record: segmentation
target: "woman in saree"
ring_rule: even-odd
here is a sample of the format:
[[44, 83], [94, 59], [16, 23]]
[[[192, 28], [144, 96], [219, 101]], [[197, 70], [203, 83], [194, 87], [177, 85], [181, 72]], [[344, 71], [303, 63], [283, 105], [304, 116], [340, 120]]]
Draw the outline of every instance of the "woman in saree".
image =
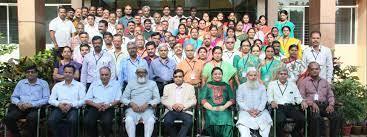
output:
[[236, 69], [238, 70], [238, 74], [239, 80], [241, 84], [247, 81], [246, 73], [248, 68], [253, 67], [257, 69], [260, 63], [260, 59], [256, 56], [255, 56], [250, 53], [251, 45], [249, 41], [242, 41], [241, 44], [240, 48], [241, 54], [239, 55], [235, 55], [233, 64]]
[[62, 49], [62, 54], [61, 52], [62, 59], [58, 61], [54, 62], [54, 65], [53, 78], [56, 82], [63, 81], [64, 79], [64, 67], [67, 65], [73, 65], [75, 68], [74, 78], [75, 80], [79, 80], [80, 76], [80, 71], [82, 66], [83, 65], [77, 62], [72, 60], [72, 48], [67, 46]]
[[212, 81], [212, 77], [211, 73], [213, 69], [213, 68], [218, 67], [222, 69], [223, 70], [223, 74], [222, 81], [230, 85], [232, 89], [234, 89], [233, 80], [238, 83], [236, 84], [239, 85], [239, 81], [237, 76], [236, 73], [237, 70], [231, 64], [227, 62], [222, 60], [223, 50], [221, 47], [217, 46], [212, 49], [212, 55], [213, 57], [211, 61], [205, 64], [205, 65], [202, 72], [203, 77], [202, 80], [202, 85], [205, 85], [207, 82]]
[[209, 32], [211, 36], [211, 46], [209, 47], [213, 47], [212, 48], [217, 46], [222, 47], [223, 45], [223, 41], [220, 37], [220, 34], [217, 33], [219, 32], [217, 27], [215, 25], [211, 25], [209, 31], [211, 32]]
[[[290, 32], [289, 37], [292, 38], [294, 38], [294, 32], [295, 26], [292, 22], [288, 20], [288, 12], [285, 10], [281, 10], [279, 13], [280, 18], [279, 18], [280, 20], [276, 22], [274, 26], [278, 28], [278, 30], [283, 30], [281, 29], [285, 26], [288, 26], [290, 29], [289, 28]], [[283, 36], [283, 32], [279, 32], [279, 36]]]
[[227, 29], [226, 35], [226, 39], [230, 38], [234, 38], [236, 40], [234, 44], [234, 49], [235, 51], [239, 51], [240, 49], [239, 50], [241, 43], [241, 41], [237, 39], [236, 35], [235, 34], [235, 29], [231, 27]]
[[[281, 50], [285, 52], [285, 56], [288, 57], [289, 57], [289, 53], [288, 50], [290, 46], [294, 44], [298, 46], [298, 49], [302, 49], [301, 46], [301, 41], [296, 38], [290, 37], [290, 27], [286, 26], [285, 26], [282, 28], [283, 36], [282, 36], [277, 40], [280, 42]], [[298, 58], [302, 58], [302, 50], [299, 50], [298, 53]]]
[[289, 57], [283, 59], [282, 61], [287, 69], [288, 71], [289, 76], [289, 80], [291, 80], [295, 82], [298, 82], [299, 77], [306, 71], [306, 66], [304, 62], [299, 58], [298, 57], [298, 46], [293, 44], [293, 45], [290, 46], [288, 51], [290, 55]]
[[267, 46], [265, 50], [265, 58], [261, 63], [259, 67], [260, 77], [260, 82], [266, 86], [267, 88], [268, 83], [273, 80], [273, 74], [274, 76], [276, 72], [281, 66], [281, 61], [274, 58], [274, 48], [271, 46]]
[[230, 87], [227, 83], [223, 82], [222, 78], [224, 74], [222, 69], [218, 67], [214, 67], [211, 72], [212, 80], [205, 84], [201, 89], [199, 95], [199, 100], [201, 104], [205, 110], [205, 129], [211, 137], [232, 137], [233, 135], [234, 121], [233, 123], [232, 113], [229, 107], [235, 104], [235, 97]]

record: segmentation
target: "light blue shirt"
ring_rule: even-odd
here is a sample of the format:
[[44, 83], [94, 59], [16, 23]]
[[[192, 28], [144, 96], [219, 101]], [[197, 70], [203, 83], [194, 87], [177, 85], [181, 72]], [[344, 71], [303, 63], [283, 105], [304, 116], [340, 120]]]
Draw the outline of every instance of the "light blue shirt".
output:
[[134, 81], [129, 81], [122, 96], [121, 101], [123, 104], [127, 105], [132, 102], [140, 106], [144, 104], [145, 103], [152, 105], [155, 105], [159, 103], [160, 101], [160, 96], [158, 88], [155, 82], [151, 80], [147, 80], [147, 82], [143, 84], [141, 84], [137, 83], [137, 80], [132, 80]]
[[57, 106], [61, 103], [67, 103], [72, 104], [72, 107], [76, 107], [76, 108], [81, 106], [84, 104], [85, 90], [86, 90], [84, 85], [82, 83], [75, 80], [74, 80], [69, 84], [71, 85], [67, 85], [64, 79], [64, 81], [56, 83], [54, 87], [52, 88], [52, 92], [49, 100], [49, 104], [54, 105], [52, 106]]
[[11, 103], [15, 104], [16, 105], [19, 103], [31, 103], [33, 107], [38, 107], [44, 105], [45, 103], [46, 105], [50, 95], [50, 91], [48, 83], [45, 80], [39, 79], [33, 84], [29, 83], [28, 79], [23, 79], [18, 82], [11, 97]]
[[[131, 58], [126, 58], [122, 59], [120, 65], [121, 63], [121, 69], [120, 76], [118, 78], [120, 83], [132, 81], [130, 80], [136, 80], [136, 73], [135, 73], [137, 68], [145, 68], [148, 72], [149, 70], [148, 63], [143, 59], [141, 57], [137, 57], [135, 61], [132, 61]], [[148, 73], [149, 75], [149, 72]]]
[[119, 24], [123, 24], [124, 28], [127, 28], [127, 25], [129, 21], [134, 21], [134, 17], [131, 16], [128, 20], [127, 16], [124, 16], [120, 18], [118, 22]]
[[87, 83], [91, 83], [95, 81], [93, 80], [99, 80], [99, 69], [105, 66], [109, 67], [111, 70], [111, 80], [114, 80], [116, 75], [115, 74], [115, 60], [112, 56], [112, 55], [106, 52], [102, 51], [101, 52], [99, 55], [99, 56], [94, 53], [96, 52], [92, 52], [85, 55], [83, 62], [81, 74], [81, 81], [85, 86]]
[[101, 80], [99, 80], [91, 84], [90, 88], [89, 88], [85, 98], [85, 100], [90, 100], [95, 103], [102, 103], [107, 104], [111, 103], [115, 101], [120, 101], [121, 95], [122, 95], [121, 86], [117, 81], [113, 80], [109, 81], [109, 83], [105, 86], [103, 85]]
[[150, 79], [159, 78], [156, 80], [160, 82], [171, 81], [173, 78], [173, 73], [176, 68], [176, 64], [175, 61], [169, 58], [168, 57], [166, 62], [162, 62], [160, 57], [155, 59], [151, 62], [150, 69]]

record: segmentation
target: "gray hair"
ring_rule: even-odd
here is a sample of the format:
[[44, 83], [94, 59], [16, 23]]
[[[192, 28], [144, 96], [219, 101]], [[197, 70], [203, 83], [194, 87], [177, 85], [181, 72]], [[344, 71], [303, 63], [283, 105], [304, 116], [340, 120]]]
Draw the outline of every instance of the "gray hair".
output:
[[143, 5], [142, 10], [145, 9], [151, 10], [150, 9], [150, 7], [148, 6], [144, 6]]
[[126, 47], [130, 46], [131, 45], [135, 46], [137, 44], [133, 41], [131, 41], [127, 43]]
[[104, 66], [100, 68], [99, 71], [100, 72], [105, 69], [108, 70], [108, 71], [111, 75], [111, 71], [110, 67], [106, 66]]
[[160, 43], [158, 46], [158, 52], [161, 48], [166, 47], [168, 50], [170, 46], [169, 47], [168, 43]]

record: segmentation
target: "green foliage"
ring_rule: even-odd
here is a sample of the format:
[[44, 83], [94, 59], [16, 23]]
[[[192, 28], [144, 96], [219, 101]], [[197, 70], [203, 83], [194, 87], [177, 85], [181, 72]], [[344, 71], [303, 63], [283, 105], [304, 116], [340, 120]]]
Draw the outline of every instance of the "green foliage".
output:
[[344, 68], [343, 69], [339, 67], [340, 68], [335, 69], [334, 75], [333, 90], [337, 101], [343, 104], [343, 105], [339, 110], [343, 115], [344, 119], [348, 122], [359, 122], [366, 118], [367, 103], [367, 90], [366, 86], [362, 84], [358, 81], [359, 79], [358, 77], [353, 74], [356, 73], [358, 69], [356, 66], [348, 66]]
[[[17, 46], [13, 44], [0, 44], [0, 56], [7, 54], [8, 54], [12, 53], [16, 48], [17, 50]], [[4, 37], [2, 33], [0, 33], [0, 39], [3, 39]]]
[[4, 116], [6, 105], [6, 104], [10, 103], [10, 97], [18, 81], [25, 78], [25, 68], [32, 65], [36, 65], [38, 70], [38, 77], [43, 79], [49, 82], [50, 85], [52, 85], [52, 81], [53, 63], [55, 59], [55, 58], [52, 53], [52, 51], [43, 51], [45, 52], [40, 52], [37, 54], [31, 57], [26, 57], [19, 59], [12, 59], [7, 62], [1, 62], [0, 65], [0, 101], [1, 99], [0, 106], [0, 118], [1, 120]]

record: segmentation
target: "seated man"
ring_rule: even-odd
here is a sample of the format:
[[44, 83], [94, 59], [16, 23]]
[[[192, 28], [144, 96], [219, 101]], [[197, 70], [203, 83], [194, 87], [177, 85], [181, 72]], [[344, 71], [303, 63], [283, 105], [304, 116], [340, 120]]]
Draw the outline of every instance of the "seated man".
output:
[[302, 80], [299, 84], [299, 89], [302, 96], [307, 101], [307, 105], [311, 107], [311, 113], [309, 113], [310, 121], [310, 128], [312, 137], [320, 137], [322, 129], [321, 128], [322, 121], [322, 117], [327, 116], [330, 121], [330, 137], [336, 137], [340, 133], [341, 125], [341, 118], [340, 114], [336, 113], [334, 110], [335, 100], [333, 92], [327, 80], [319, 76], [320, 70], [320, 65], [316, 62], [311, 62], [308, 66], [309, 76]]
[[301, 104], [301, 107], [303, 110], [307, 108], [307, 104], [303, 99], [300, 94], [297, 86], [295, 82], [287, 80], [289, 75], [288, 76], [288, 71], [286, 68], [282, 68], [278, 70], [276, 75], [278, 79], [269, 83], [267, 92], [268, 94], [268, 101], [273, 109], [277, 109], [276, 112], [276, 124], [277, 124], [276, 128], [277, 132], [276, 132], [278, 137], [282, 137], [286, 135], [284, 135], [283, 131], [287, 117], [294, 119], [296, 124], [292, 134], [293, 137], [302, 136], [301, 131], [304, 127], [305, 118], [303, 113], [300, 110], [298, 105]]
[[135, 137], [135, 132], [136, 126], [141, 120], [144, 124], [144, 137], [151, 137], [153, 132], [155, 120], [154, 109], [159, 102], [160, 102], [160, 98], [158, 88], [155, 82], [151, 80], [148, 80], [147, 75], [147, 70], [144, 68], [138, 68], [136, 71], [137, 79], [129, 81], [125, 89], [121, 98], [121, 102], [125, 105], [131, 107], [126, 110], [126, 114], [125, 125], [127, 133], [129, 137]]
[[121, 86], [118, 82], [114, 80], [110, 80], [111, 76], [111, 70], [107, 67], [103, 67], [99, 69], [100, 79], [92, 84], [88, 91], [86, 95], [85, 102], [87, 105], [86, 109], [86, 113], [84, 117], [84, 123], [87, 133], [88, 137], [98, 137], [97, 121], [98, 119], [101, 121], [104, 137], [108, 137], [112, 131], [112, 127], [113, 123], [112, 122], [114, 114], [114, 108], [113, 106], [117, 105], [120, 101], [121, 96], [122, 92], [121, 90]]
[[[191, 109], [195, 106], [196, 102], [195, 90], [193, 86], [187, 83], [183, 83], [184, 72], [180, 69], [178, 69], [173, 72], [174, 83], [166, 85], [164, 88], [163, 95], [161, 99], [162, 104], [167, 108], [165, 112], [164, 123], [165, 126], [168, 131], [170, 136], [173, 137], [186, 137], [188, 131], [192, 125], [193, 123], [192, 119], [193, 115]], [[183, 121], [183, 125], [180, 130], [178, 134], [177, 135], [176, 129], [174, 126], [174, 121], [176, 120], [181, 120]]]
[[71, 132], [69, 136], [74, 137], [76, 136], [76, 130], [78, 127], [77, 123], [78, 119], [78, 113], [77, 108], [84, 104], [85, 90], [85, 86], [80, 82], [74, 80], [75, 67], [71, 65], [65, 65], [64, 70], [64, 81], [54, 84], [56, 85], [52, 88], [52, 92], [49, 100], [49, 104], [55, 107], [51, 113], [48, 120], [49, 129], [51, 129], [53, 136], [58, 137], [63, 135], [58, 131], [61, 121], [65, 117], [69, 128]]
[[27, 125], [26, 130], [31, 137], [36, 137], [37, 125], [37, 109], [43, 105], [47, 104], [48, 99], [50, 94], [49, 86], [47, 82], [41, 79], [37, 78], [38, 75], [36, 66], [31, 66], [26, 68], [26, 72], [27, 78], [22, 80], [18, 82], [11, 97], [11, 103], [8, 109], [8, 112], [4, 120], [6, 125], [13, 135], [15, 137], [21, 137], [19, 130], [17, 126], [17, 120], [25, 117], [27, 120]]
[[239, 118], [236, 124], [240, 133], [241, 133], [241, 137], [250, 137], [251, 135], [250, 129], [259, 130], [261, 137], [268, 137], [272, 123], [272, 120], [270, 116], [268, 111], [265, 109], [267, 101], [267, 98], [265, 86], [259, 83], [257, 79], [258, 78], [258, 74], [255, 68], [251, 67], [252, 68], [248, 68], [247, 75], [247, 81], [239, 86], [237, 90], [237, 94], [236, 101], [239, 107]]

